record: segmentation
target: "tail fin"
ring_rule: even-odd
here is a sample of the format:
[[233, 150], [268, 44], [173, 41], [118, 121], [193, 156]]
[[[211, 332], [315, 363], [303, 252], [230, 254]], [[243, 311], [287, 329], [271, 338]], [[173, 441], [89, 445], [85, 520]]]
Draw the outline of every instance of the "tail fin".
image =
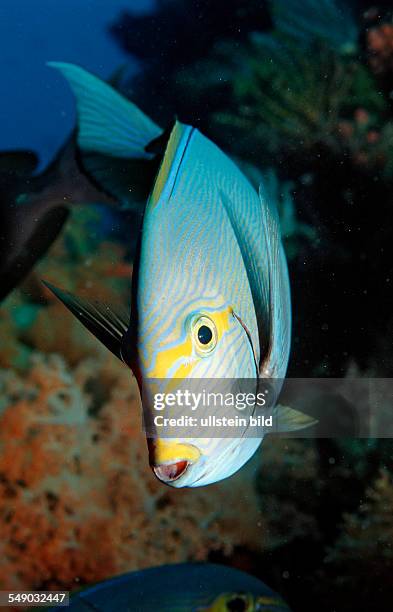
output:
[[110, 195], [119, 200], [123, 207], [136, 209], [145, 203], [159, 165], [159, 158], [148, 150], [148, 145], [159, 138], [163, 131], [135, 105], [116, 91], [113, 87], [76, 65], [58, 62], [49, 62], [48, 65], [59, 70], [67, 80], [76, 98], [78, 122], [77, 133], [77, 140], [80, 151], [83, 168], [96, 183]]
[[[75, 147], [74, 136], [69, 140], [46, 170], [37, 175], [33, 174], [39, 162], [33, 152], [21, 151], [0, 153], [0, 300], [4, 298], [27, 274], [56, 238], [69, 214], [68, 207], [71, 203], [105, 200], [102, 191], [108, 194], [126, 208], [142, 210], [149, 194], [160, 162], [160, 142], [165, 140], [165, 135], [159, 127], [132, 103], [115, 91], [111, 86], [77, 66], [64, 63], [50, 63], [65, 76], [76, 96], [78, 113], [77, 140], [79, 147]], [[75, 161], [81, 162], [83, 169], [92, 181], [88, 182]]]
[[78, 117], [78, 144], [83, 152], [92, 152], [119, 158], [151, 159], [151, 156], [145, 150], [146, 145], [159, 136], [162, 130], [134, 104], [122, 96], [108, 84], [76, 65], [59, 62], [49, 62], [48, 65], [58, 69], [67, 80], [76, 98]]

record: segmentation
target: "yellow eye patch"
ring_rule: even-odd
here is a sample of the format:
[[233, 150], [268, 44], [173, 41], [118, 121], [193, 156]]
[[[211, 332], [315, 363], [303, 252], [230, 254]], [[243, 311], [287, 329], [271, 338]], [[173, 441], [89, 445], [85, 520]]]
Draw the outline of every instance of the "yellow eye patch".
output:
[[169, 373], [178, 361], [178, 367], [171, 372], [171, 378], [185, 378], [190, 375], [199, 357], [205, 356], [213, 352], [223, 334], [229, 329], [230, 324], [232, 317], [232, 308], [226, 307], [225, 309], [211, 313], [206, 314], [202, 313], [193, 314], [190, 319], [188, 325], [188, 332], [186, 338], [167, 348], [163, 348], [157, 352], [155, 359], [155, 363], [149, 373], [149, 377], [158, 379], [167, 378]]

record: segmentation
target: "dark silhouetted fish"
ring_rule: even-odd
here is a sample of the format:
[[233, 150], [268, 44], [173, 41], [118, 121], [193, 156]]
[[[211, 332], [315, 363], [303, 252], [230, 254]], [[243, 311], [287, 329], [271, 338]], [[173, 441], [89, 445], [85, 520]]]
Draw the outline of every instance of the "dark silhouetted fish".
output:
[[27, 151], [7, 152], [0, 154], [0, 300], [6, 297], [10, 291], [22, 281], [38, 260], [42, 257], [58, 235], [68, 217], [70, 205], [87, 201], [93, 202], [114, 201], [99, 191], [81, 172], [76, 161], [76, 150], [72, 138], [45, 171], [39, 174], [33, 174], [39, 162], [35, 154]]
[[[0, 302], [23, 280], [57, 237], [69, 215], [70, 206], [87, 202], [117, 204], [124, 208], [142, 212], [159, 162], [156, 153], [155, 140], [163, 132], [135, 106], [127, 103], [128, 113], [134, 109], [138, 117], [131, 117], [131, 123], [140, 124], [143, 137], [132, 150], [128, 147], [126, 151], [120, 148], [115, 152], [81, 150], [74, 135], [67, 142], [50, 165], [42, 173], [36, 174], [38, 162], [37, 156], [31, 151], [13, 151], [0, 153]], [[108, 84], [108, 89], [117, 98], [124, 100]], [[144, 146], [149, 144], [152, 150], [145, 152]]]

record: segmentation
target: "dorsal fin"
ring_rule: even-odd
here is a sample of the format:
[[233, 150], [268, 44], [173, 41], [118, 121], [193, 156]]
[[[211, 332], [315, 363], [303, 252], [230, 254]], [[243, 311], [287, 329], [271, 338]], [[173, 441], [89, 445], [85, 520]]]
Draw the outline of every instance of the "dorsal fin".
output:
[[126, 314], [116, 312], [108, 306], [97, 301], [92, 302], [86, 299], [75, 296], [70, 293], [56, 287], [49, 282], [43, 281], [43, 282], [65, 306], [69, 309], [84, 326], [117, 357], [122, 361], [127, 363], [122, 352], [122, 347], [123, 341], [128, 329], [128, 322]]
[[149, 207], [154, 208], [161, 199], [169, 199], [174, 187], [179, 169], [181, 163], [193, 132], [194, 128], [176, 121], [170, 135], [157, 177], [147, 205]]

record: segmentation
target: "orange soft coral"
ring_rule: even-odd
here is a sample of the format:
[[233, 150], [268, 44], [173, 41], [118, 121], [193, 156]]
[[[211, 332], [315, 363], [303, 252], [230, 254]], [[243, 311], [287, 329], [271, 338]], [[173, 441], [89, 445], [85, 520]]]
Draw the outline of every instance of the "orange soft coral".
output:
[[[28, 372], [23, 377], [13, 372], [1, 371], [2, 399], [0, 421], [0, 539], [1, 589], [71, 588], [107, 578], [114, 574], [162, 563], [206, 558], [211, 550], [220, 550], [227, 554], [237, 545], [262, 546], [263, 530], [252, 480], [246, 468], [241, 474], [214, 486], [192, 490], [171, 490], [157, 481], [149, 470], [145, 439], [142, 431], [137, 389], [127, 368], [108, 355], [84, 359], [72, 371], [59, 356], [36, 355]], [[261, 542], [255, 542], [255, 529], [261, 529]]]

